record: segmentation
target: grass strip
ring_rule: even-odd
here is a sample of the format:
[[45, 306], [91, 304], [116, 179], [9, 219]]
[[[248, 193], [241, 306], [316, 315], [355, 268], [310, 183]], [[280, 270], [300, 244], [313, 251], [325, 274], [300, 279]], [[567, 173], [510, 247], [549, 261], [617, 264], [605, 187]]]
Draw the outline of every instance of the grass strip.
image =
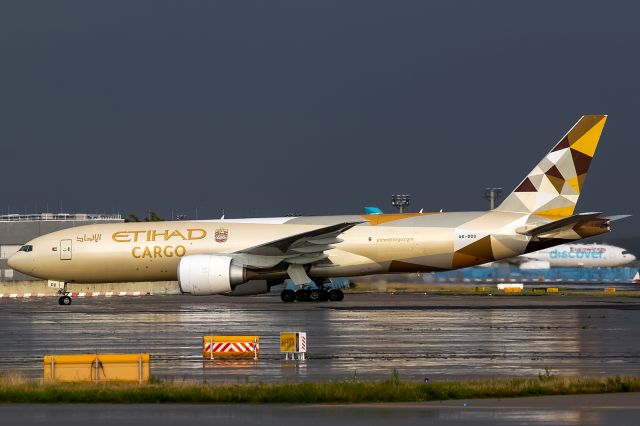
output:
[[503, 398], [554, 395], [585, 394], [623, 392], [640, 392], [640, 377], [570, 378], [566, 377], [542, 376], [535, 378], [496, 379], [453, 382], [439, 382], [425, 383], [400, 381], [395, 373], [391, 380], [372, 382], [341, 381], [320, 383], [312, 382], [289, 384], [208, 384], [186, 382], [156, 382], [139, 385], [118, 383], [90, 384], [73, 383], [43, 384], [21, 380], [0, 380], [0, 403], [225, 403], [364, 403], [387, 402], [416, 402], [440, 400], [486, 398]]

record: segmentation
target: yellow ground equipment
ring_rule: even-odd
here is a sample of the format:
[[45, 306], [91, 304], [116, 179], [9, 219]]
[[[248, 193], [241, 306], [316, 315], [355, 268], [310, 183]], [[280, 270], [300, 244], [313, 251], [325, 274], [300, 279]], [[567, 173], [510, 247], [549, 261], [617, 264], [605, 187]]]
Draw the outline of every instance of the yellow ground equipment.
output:
[[306, 332], [280, 332], [280, 352], [285, 354], [285, 359], [289, 359], [289, 354], [292, 354], [292, 359], [295, 359], [296, 354], [299, 360], [304, 360], [307, 349], [306, 344], [307, 346]]
[[136, 382], [142, 383], [149, 380], [150, 374], [150, 356], [147, 352], [138, 354], [91, 354], [69, 355], [48, 355], [44, 357], [44, 381], [81, 382], [103, 382], [107, 381]]

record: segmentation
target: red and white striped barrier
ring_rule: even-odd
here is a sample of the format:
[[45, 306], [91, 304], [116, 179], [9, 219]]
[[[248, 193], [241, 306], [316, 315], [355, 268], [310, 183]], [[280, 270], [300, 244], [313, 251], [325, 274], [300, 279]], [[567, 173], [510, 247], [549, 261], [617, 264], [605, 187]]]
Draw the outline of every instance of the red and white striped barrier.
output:
[[257, 360], [259, 352], [259, 336], [203, 336], [203, 357], [210, 359], [221, 357], [239, 357], [250, 356]]
[[[105, 297], [120, 296], [140, 296], [148, 294], [138, 291], [134, 292], [72, 292], [68, 294], [71, 298], [80, 297], [97, 297], [101, 296]], [[0, 298], [24, 298], [47, 297], [59, 297], [59, 295], [54, 293], [0, 293]]]

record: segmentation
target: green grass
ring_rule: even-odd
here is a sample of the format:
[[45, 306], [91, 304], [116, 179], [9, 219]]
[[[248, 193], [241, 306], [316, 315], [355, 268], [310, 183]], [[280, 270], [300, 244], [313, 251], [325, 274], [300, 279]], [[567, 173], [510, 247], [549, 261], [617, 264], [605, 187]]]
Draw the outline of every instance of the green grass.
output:
[[569, 378], [541, 375], [537, 378], [498, 379], [455, 382], [438, 382], [426, 383], [401, 381], [395, 372], [390, 380], [374, 382], [345, 381], [320, 383], [272, 384], [208, 384], [185, 382], [161, 382], [157, 380], [147, 384], [42, 384], [31, 381], [11, 379], [0, 379], [0, 403], [361, 403], [384, 402], [414, 402], [457, 399], [493, 398], [622, 392], [640, 392], [640, 377]]

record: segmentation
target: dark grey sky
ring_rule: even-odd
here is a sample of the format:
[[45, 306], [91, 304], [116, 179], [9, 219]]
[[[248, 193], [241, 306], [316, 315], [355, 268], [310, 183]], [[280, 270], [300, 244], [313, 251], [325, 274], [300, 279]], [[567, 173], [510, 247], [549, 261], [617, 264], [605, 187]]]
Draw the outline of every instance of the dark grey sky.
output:
[[[3, 212], [42, 210], [46, 202], [52, 210], [76, 211], [140, 212], [152, 209], [167, 217], [171, 208], [206, 217], [218, 216], [223, 207], [229, 217], [268, 216], [297, 212], [308, 214], [357, 213], [367, 204], [390, 210], [389, 195], [395, 192], [412, 193], [415, 209], [473, 210], [487, 207], [481, 195], [485, 186], [502, 186], [509, 192], [583, 113], [605, 113], [610, 115], [578, 210], [640, 214], [638, 190], [640, 79], [640, 3], [571, 1], [532, 2], [424, 1], [267, 1], [135, 1], [91, 2], [84, 1], [2, 2], [0, 6], [0, 138]], [[634, 218], [618, 228], [637, 235]]]

